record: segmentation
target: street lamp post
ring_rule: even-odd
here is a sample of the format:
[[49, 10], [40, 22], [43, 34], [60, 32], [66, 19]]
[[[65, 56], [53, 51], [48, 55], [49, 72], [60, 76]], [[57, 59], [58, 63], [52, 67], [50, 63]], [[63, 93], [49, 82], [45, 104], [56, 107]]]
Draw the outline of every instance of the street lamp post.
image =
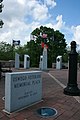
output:
[[67, 86], [64, 90], [64, 94], [74, 96], [80, 96], [80, 90], [77, 85], [77, 59], [78, 53], [76, 51], [76, 43], [77, 42], [73, 41], [71, 43], [71, 51], [69, 55], [69, 71], [68, 82]]

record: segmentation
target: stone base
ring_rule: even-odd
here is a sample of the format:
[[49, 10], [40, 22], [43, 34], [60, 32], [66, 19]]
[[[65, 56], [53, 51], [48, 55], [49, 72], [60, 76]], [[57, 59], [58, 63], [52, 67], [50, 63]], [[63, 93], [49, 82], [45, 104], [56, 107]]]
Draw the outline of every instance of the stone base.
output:
[[80, 89], [78, 87], [74, 87], [68, 86], [64, 89], [64, 94], [72, 96], [80, 96]]

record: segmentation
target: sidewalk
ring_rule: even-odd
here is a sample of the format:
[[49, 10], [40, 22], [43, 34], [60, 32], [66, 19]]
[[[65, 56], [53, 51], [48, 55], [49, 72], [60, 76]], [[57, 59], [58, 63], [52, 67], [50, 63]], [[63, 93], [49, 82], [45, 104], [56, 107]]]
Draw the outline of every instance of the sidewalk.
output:
[[[43, 83], [42, 87], [43, 95], [42, 94], [43, 98], [41, 98], [44, 100], [39, 103], [25, 109], [19, 112], [13, 113], [9, 115], [9, 114], [3, 112], [4, 106], [4, 100], [1, 99], [4, 97], [4, 79], [3, 77], [0, 81], [0, 120], [80, 120], [80, 97], [76, 96], [78, 97], [68, 96], [63, 94], [63, 90], [66, 85], [67, 85], [68, 75], [68, 70], [66, 69], [59, 70], [53, 69], [48, 69], [50, 70], [46, 72], [42, 72], [42, 83]], [[43, 118], [38, 115], [37, 116], [36, 110], [41, 107], [47, 107], [45, 106], [49, 107], [54, 108], [57, 110], [58, 114], [54, 117]], [[80, 69], [78, 72], [78, 78], [77, 82], [80, 89]]]

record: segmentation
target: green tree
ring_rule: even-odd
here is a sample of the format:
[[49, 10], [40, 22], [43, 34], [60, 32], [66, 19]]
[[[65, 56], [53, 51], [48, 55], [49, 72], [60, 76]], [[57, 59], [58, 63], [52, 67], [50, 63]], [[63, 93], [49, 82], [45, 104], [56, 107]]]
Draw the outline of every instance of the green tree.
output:
[[49, 28], [41, 26], [40, 28], [36, 28], [31, 34], [35, 36], [36, 38], [36, 40], [33, 40], [29, 42], [27, 46], [29, 51], [29, 48], [31, 52], [32, 51], [30, 54], [32, 60], [34, 64], [39, 64], [39, 58], [42, 53], [41, 42], [43, 42], [46, 40], [44, 39], [43, 39], [41, 35], [45, 33], [46, 34], [47, 34], [46, 44], [48, 45], [48, 67], [51, 67], [52, 66], [52, 62], [55, 62], [56, 58], [58, 55], [62, 55], [63, 56], [65, 52], [66, 54], [66, 44], [67, 46], [66, 41], [64, 37], [64, 34], [63, 34], [57, 30], [55, 32], [53, 28]]
[[0, 45], [0, 60], [9, 60], [13, 58], [13, 49], [11, 45], [5, 42], [1, 42]]
[[30, 63], [32, 67], [38, 67], [39, 63], [39, 59], [41, 47], [40, 46], [37, 42], [36, 44], [36, 41], [32, 40], [31, 41], [27, 43], [27, 49], [28, 51], [27, 52], [30, 57], [30, 62], [32, 63]]

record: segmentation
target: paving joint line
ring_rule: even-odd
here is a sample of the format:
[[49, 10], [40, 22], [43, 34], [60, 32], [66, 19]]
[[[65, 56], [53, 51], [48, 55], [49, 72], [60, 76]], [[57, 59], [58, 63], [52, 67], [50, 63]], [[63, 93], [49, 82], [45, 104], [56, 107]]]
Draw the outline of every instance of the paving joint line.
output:
[[[54, 81], [58, 83], [62, 88], [63, 88], [67, 87], [63, 84], [57, 79], [52, 75], [49, 73], [48, 74], [49, 76], [54, 79]], [[80, 96], [73, 96], [73, 99], [74, 97], [79, 104], [80, 102]]]

